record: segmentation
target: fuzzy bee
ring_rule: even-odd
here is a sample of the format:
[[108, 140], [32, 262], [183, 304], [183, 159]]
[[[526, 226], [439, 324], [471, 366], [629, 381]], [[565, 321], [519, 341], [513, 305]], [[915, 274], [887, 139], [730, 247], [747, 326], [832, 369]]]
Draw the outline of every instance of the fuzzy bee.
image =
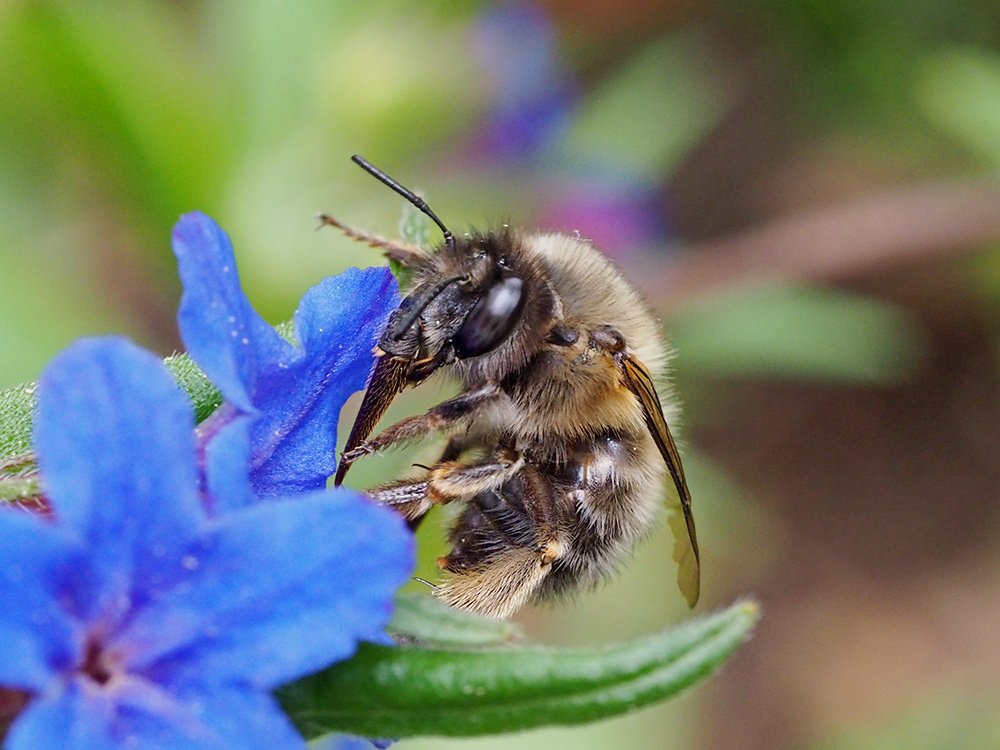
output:
[[[364, 456], [436, 432], [451, 436], [438, 462], [414, 476], [367, 491], [374, 500], [397, 510], [415, 527], [434, 505], [458, 504], [459, 512], [449, 535], [450, 553], [437, 562], [447, 574], [434, 594], [452, 606], [497, 618], [508, 617], [524, 604], [591, 586], [612, 573], [632, 547], [649, 529], [664, 502], [665, 479], [668, 474], [676, 491], [671, 519], [680, 590], [692, 608], [699, 597], [699, 554], [691, 503], [680, 456], [668, 425], [675, 403], [664, 378], [669, 352], [657, 323], [641, 297], [609, 260], [584, 239], [561, 234], [523, 234], [507, 228], [455, 238], [423, 199], [357, 155], [352, 160], [431, 218], [444, 234], [436, 253], [355, 230], [324, 214], [320, 220], [376, 247], [410, 271], [413, 280], [400, 306], [393, 312], [376, 348], [377, 360], [335, 476], [339, 486], [353, 462]], [[397, 393], [441, 370], [452, 373], [463, 385], [462, 393], [368, 438]], [[666, 396], [666, 413], [657, 391]]]

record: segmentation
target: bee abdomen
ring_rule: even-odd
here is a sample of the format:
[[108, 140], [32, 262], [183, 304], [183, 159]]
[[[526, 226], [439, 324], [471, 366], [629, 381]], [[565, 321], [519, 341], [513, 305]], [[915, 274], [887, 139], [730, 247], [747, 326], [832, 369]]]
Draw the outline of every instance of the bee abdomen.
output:
[[565, 527], [573, 542], [566, 555], [555, 564], [551, 573], [543, 582], [537, 594], [540, 599], [581, 587], [593, 586], [615, 571], [621, 561], [651, 526], [662, 502], [663, 474], [649, 471], [648, 452], [656, 450], [644, 433], [607, 432], [574, 446], [573, 459], [561, 467], [559, 475], [571, 508]]

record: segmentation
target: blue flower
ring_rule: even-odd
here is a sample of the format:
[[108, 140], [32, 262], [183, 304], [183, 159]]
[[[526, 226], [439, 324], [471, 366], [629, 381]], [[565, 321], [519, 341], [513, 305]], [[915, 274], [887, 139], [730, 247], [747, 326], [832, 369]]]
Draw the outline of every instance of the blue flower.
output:
[[0, 687], [26, 692], [32, 697], [9, 731], [6, 750], [141, 748], [305, 748], [305, 744], [273, 699], [269, 690], [352, 655], [360, 639], [382, 639], [394, 591], [409, 575], [412, 559], [411, 538], [397, 515], [347, 491], [307, 493], [282, 502], [250, 504], [250, 498], [233, 498], [247, 508], [209, 518], [199, 496], [193, 417], [190, 406], [158, 358], [119, 338], [79, 341], [54, 361], [41, 379], [34, 441], [54, 517], [48, 521], [25, 513], [0, 512]]
[[232, 468], [250, 464], [250, 482], [257, 499], [323, 488], [335, 468], [335, 427], [341, 407], [349, 395], [363, 387], [373, 362], [372, 349], [399, 297], [396, 282], [387, 268], [355, 269], [325, 280], [305, 294], [294, 317], [296, 346], [282, 337], [255, 312], [240, 287], [230, 238], [208, 217], [198, 212], [183, 216], [173, 231], [173, 244], [184, 289], [178, 317], [181, 336], [190, 355], [220, 390], [227, 402], [199, 428], [207, 494], [217, 509], [233, 508], [238, 499], [248, 497], [241, 474]]

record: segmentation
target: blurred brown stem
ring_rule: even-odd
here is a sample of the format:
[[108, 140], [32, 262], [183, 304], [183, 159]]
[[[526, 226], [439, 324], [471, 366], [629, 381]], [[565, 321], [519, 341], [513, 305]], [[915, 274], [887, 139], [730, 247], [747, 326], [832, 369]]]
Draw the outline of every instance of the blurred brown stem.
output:
[[878, 193], [833, 206], [797, 213], [730, 236], [695, 244], [673, 264], [640, 270], [634, 276], [650, 299], [659, 300], [658, 311], [668, 317], [708, 297], [736, 287], [772, 282], [826, 283], [839, 281], [886, 267], [937, 257], [963, 254], [1000, 241], [1000, 183], [993, 181], [932, 184]]

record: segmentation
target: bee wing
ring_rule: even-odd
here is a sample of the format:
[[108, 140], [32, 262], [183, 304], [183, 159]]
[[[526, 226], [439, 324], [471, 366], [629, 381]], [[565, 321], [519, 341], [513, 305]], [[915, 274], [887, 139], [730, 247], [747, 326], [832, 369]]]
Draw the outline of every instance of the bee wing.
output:
[[647, 426], [666, 464], [679, 496], [683, 520], [675, 512], [670, 519], [670, 527], [674, 537], [674, 558], [678, 565], [678, 586], [690, 606], [694, 607], [699, 597], [700, 587], [700, 557], [691, 503], [691, 499], [679, 453], [665, 418], [652, 380], [647, 369], [639, 360], [631, 356], [625, 356], [622, 361], [622, 369], [626, 386], [637, 398], [642, 406]]
[[[360, 408], [344, 449], [344, 453], [351, 451], [363, 442], [370, 434], [393, 400], [405, 386], [411, 360], [386, 354], [378, 358], [370, 379]], [[349, 462], [341, 460], [335, 478], [335, 486], [340, 486], [350, 466]]]

